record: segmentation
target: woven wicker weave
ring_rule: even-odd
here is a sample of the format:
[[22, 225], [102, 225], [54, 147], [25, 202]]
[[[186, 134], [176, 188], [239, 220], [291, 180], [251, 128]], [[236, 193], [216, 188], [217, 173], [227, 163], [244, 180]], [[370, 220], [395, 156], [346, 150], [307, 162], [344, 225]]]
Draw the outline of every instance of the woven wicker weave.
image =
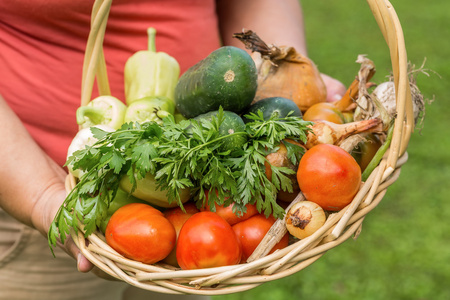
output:
[[[358, 235], [365, 216], [376, 207], [386, 193], [386, 189], [397, 180], [401, 167], [407, 160], [406, 150], [414, 125], [413, 111], [407, 71], [407, 60], [402, 29], [394, 9], [387, 0], [366, 0], [389, 47], [397, 99], [397, 114], [391, 145], [383, 159], [362, 187], [350, 205], [337, 213], [331, 214], [325, 224], [311, 236], [296, 242], [283, 249], [271, 254], [244, 264], [214, 268], [195, 270], [181, 270], [165, 265], [147, 265], [124, 258], [105, 243], [104, 236], [97, 232], [86, 238], [90, 241], [87, 246], [82, 228], [76, 233], [72, 231], [72, 237], [83, 253], [92, 263], [105, 272], [118, 279], [140, 288], [157, 292], [173, 294], [182, 294], [219, 295], [249, 290], [263, 283], [288, 276], [303, 269], [318, 259], [327, 251], [335, 247], [354, 235]], [[85, 105], [90, 101], [95, 79], [101, 94], [110, 94], [105, 61], [102, 48], [103, 40], [112, 0], [96, 0], [93, 8], [91, 29], [87, 44], [83, 69], [81, 101], [81, 105]], [[70, 174], [65, 183], [68, 191], [74, 188], [76, 181]], [[299, 194], [297, 201], [303, 196]]]

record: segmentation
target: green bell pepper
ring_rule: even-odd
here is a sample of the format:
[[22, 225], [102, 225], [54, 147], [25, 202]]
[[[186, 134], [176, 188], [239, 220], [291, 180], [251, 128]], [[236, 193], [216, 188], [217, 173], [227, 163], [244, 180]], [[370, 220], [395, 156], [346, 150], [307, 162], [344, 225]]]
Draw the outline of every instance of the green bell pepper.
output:
[[141, 50], [132, 55], [126, 62], [124, 70], [125, 92], [125, 99], [128, 106], [133, 102], [146, 97], [157, 96], [164, 96], [174, 101], [174, 91], [180, 75], [180, 68], [176, 59], [164, 52], [156, 52], [155, 41], [156, 30], [153, 28], [148, 28], [148, 50]]

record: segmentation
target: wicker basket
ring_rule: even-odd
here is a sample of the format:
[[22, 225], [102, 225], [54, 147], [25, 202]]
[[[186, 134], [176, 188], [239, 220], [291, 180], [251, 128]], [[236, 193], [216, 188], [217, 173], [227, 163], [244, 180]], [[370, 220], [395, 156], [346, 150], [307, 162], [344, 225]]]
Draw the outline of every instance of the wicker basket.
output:
[[[87, 258], [95, 265], [108, 274], [131, 285], [151, 291], [172, 294], [187, 294], [216, 295], [233, 293], [248, 290], [267, 282], [288, 276], [303, 269], [318, 259], [327, 251], [335, 247], [354, 235], [358, 235], [365, 216], [376, 207], [386, 193], [386, 189], [397, 180], [401, 167], [407, 160], [406, 150], [414, 125], [412, 103], [407, 71], [407, 59], [402, 30], [394, 8], [387, 0], [367, 0], [369, 6], [389, 47], [393, 73], [397, 96], [397, 115], [391, 144], [383, 159], [364, 184], [350, 205], [339, 212], [331, 215], [323, 226], [311, 236], [296, 242], [283, 249], [244, 264], [196, 270], [181, 270], [162, 264], [148, 265], [124, 258], [107, 245], [101, 233], [94, 233], [87, 237], [89, 242], [87, 246], [82, 228], [76, 233], [72, 230], [72, 238]], [[90, 100], [95, 79], [101, 94], [110, 94], [102, 46], [109, 12], [112, 0], [96, 0], [93, 8], [91, 29], [87, 44], [83, 69], [81, 105], [86, 105]], [[74, 188], [76, 181], [70, 174], [65, 182], [68, 191]], [[302, 197], [300, 193], [296, 200]], [[272, 238], [267, 234], [266, 239]]]

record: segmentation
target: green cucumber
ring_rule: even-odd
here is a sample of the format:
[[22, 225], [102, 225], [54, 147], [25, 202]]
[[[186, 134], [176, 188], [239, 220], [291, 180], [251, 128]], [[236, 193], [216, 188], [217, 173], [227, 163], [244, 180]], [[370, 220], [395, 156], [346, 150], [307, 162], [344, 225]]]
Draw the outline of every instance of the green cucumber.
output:
[[243, 115], [243, 119], [245, 123], [252, 121], [244, 116], [251, 113], [258, 114], [258, 110], [262, 112], [264, 120], [268, 120], [274, 115], [279, 118], [284, 118], [290, 113], [292, 114], [289, 116], [295, 116], [302, 117], [301, 111], [297, 105], [291, 100], [286, 98], [280, 97], [269, 97], [258, 101], [251, 105]]
[[214, 51], [204, 59], [189, 69], [181, 76], [175, 89], [175, 101], [177, 110], [186, 118], [193, 118], [199, 115], [212, 111], [218, 110], [221, 105], [224, 110], [234, 112], [240, 114], [250, 105], [253, 100], [256, 93], [257, 83], [257, 70], [254, 62], [250, 55], [245, 51], [239, 48], [231, 46], [224, 46]]

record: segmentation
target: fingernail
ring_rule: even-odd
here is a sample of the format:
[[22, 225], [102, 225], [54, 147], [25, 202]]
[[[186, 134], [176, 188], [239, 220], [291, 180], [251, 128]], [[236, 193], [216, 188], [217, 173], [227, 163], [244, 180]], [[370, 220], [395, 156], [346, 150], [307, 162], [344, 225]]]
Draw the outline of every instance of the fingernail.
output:
[[82, 254], [80, 253], [78, 253], [77, 258], [77, 269], [80, 273], [81, 272], [80, 267], [81, 262], [82, 258]]
[[335, 99], [336, 101], [341, 99], [342, 97], [343, 96], [339, 94], [335, 94], [333, 97], [334, 101]]

